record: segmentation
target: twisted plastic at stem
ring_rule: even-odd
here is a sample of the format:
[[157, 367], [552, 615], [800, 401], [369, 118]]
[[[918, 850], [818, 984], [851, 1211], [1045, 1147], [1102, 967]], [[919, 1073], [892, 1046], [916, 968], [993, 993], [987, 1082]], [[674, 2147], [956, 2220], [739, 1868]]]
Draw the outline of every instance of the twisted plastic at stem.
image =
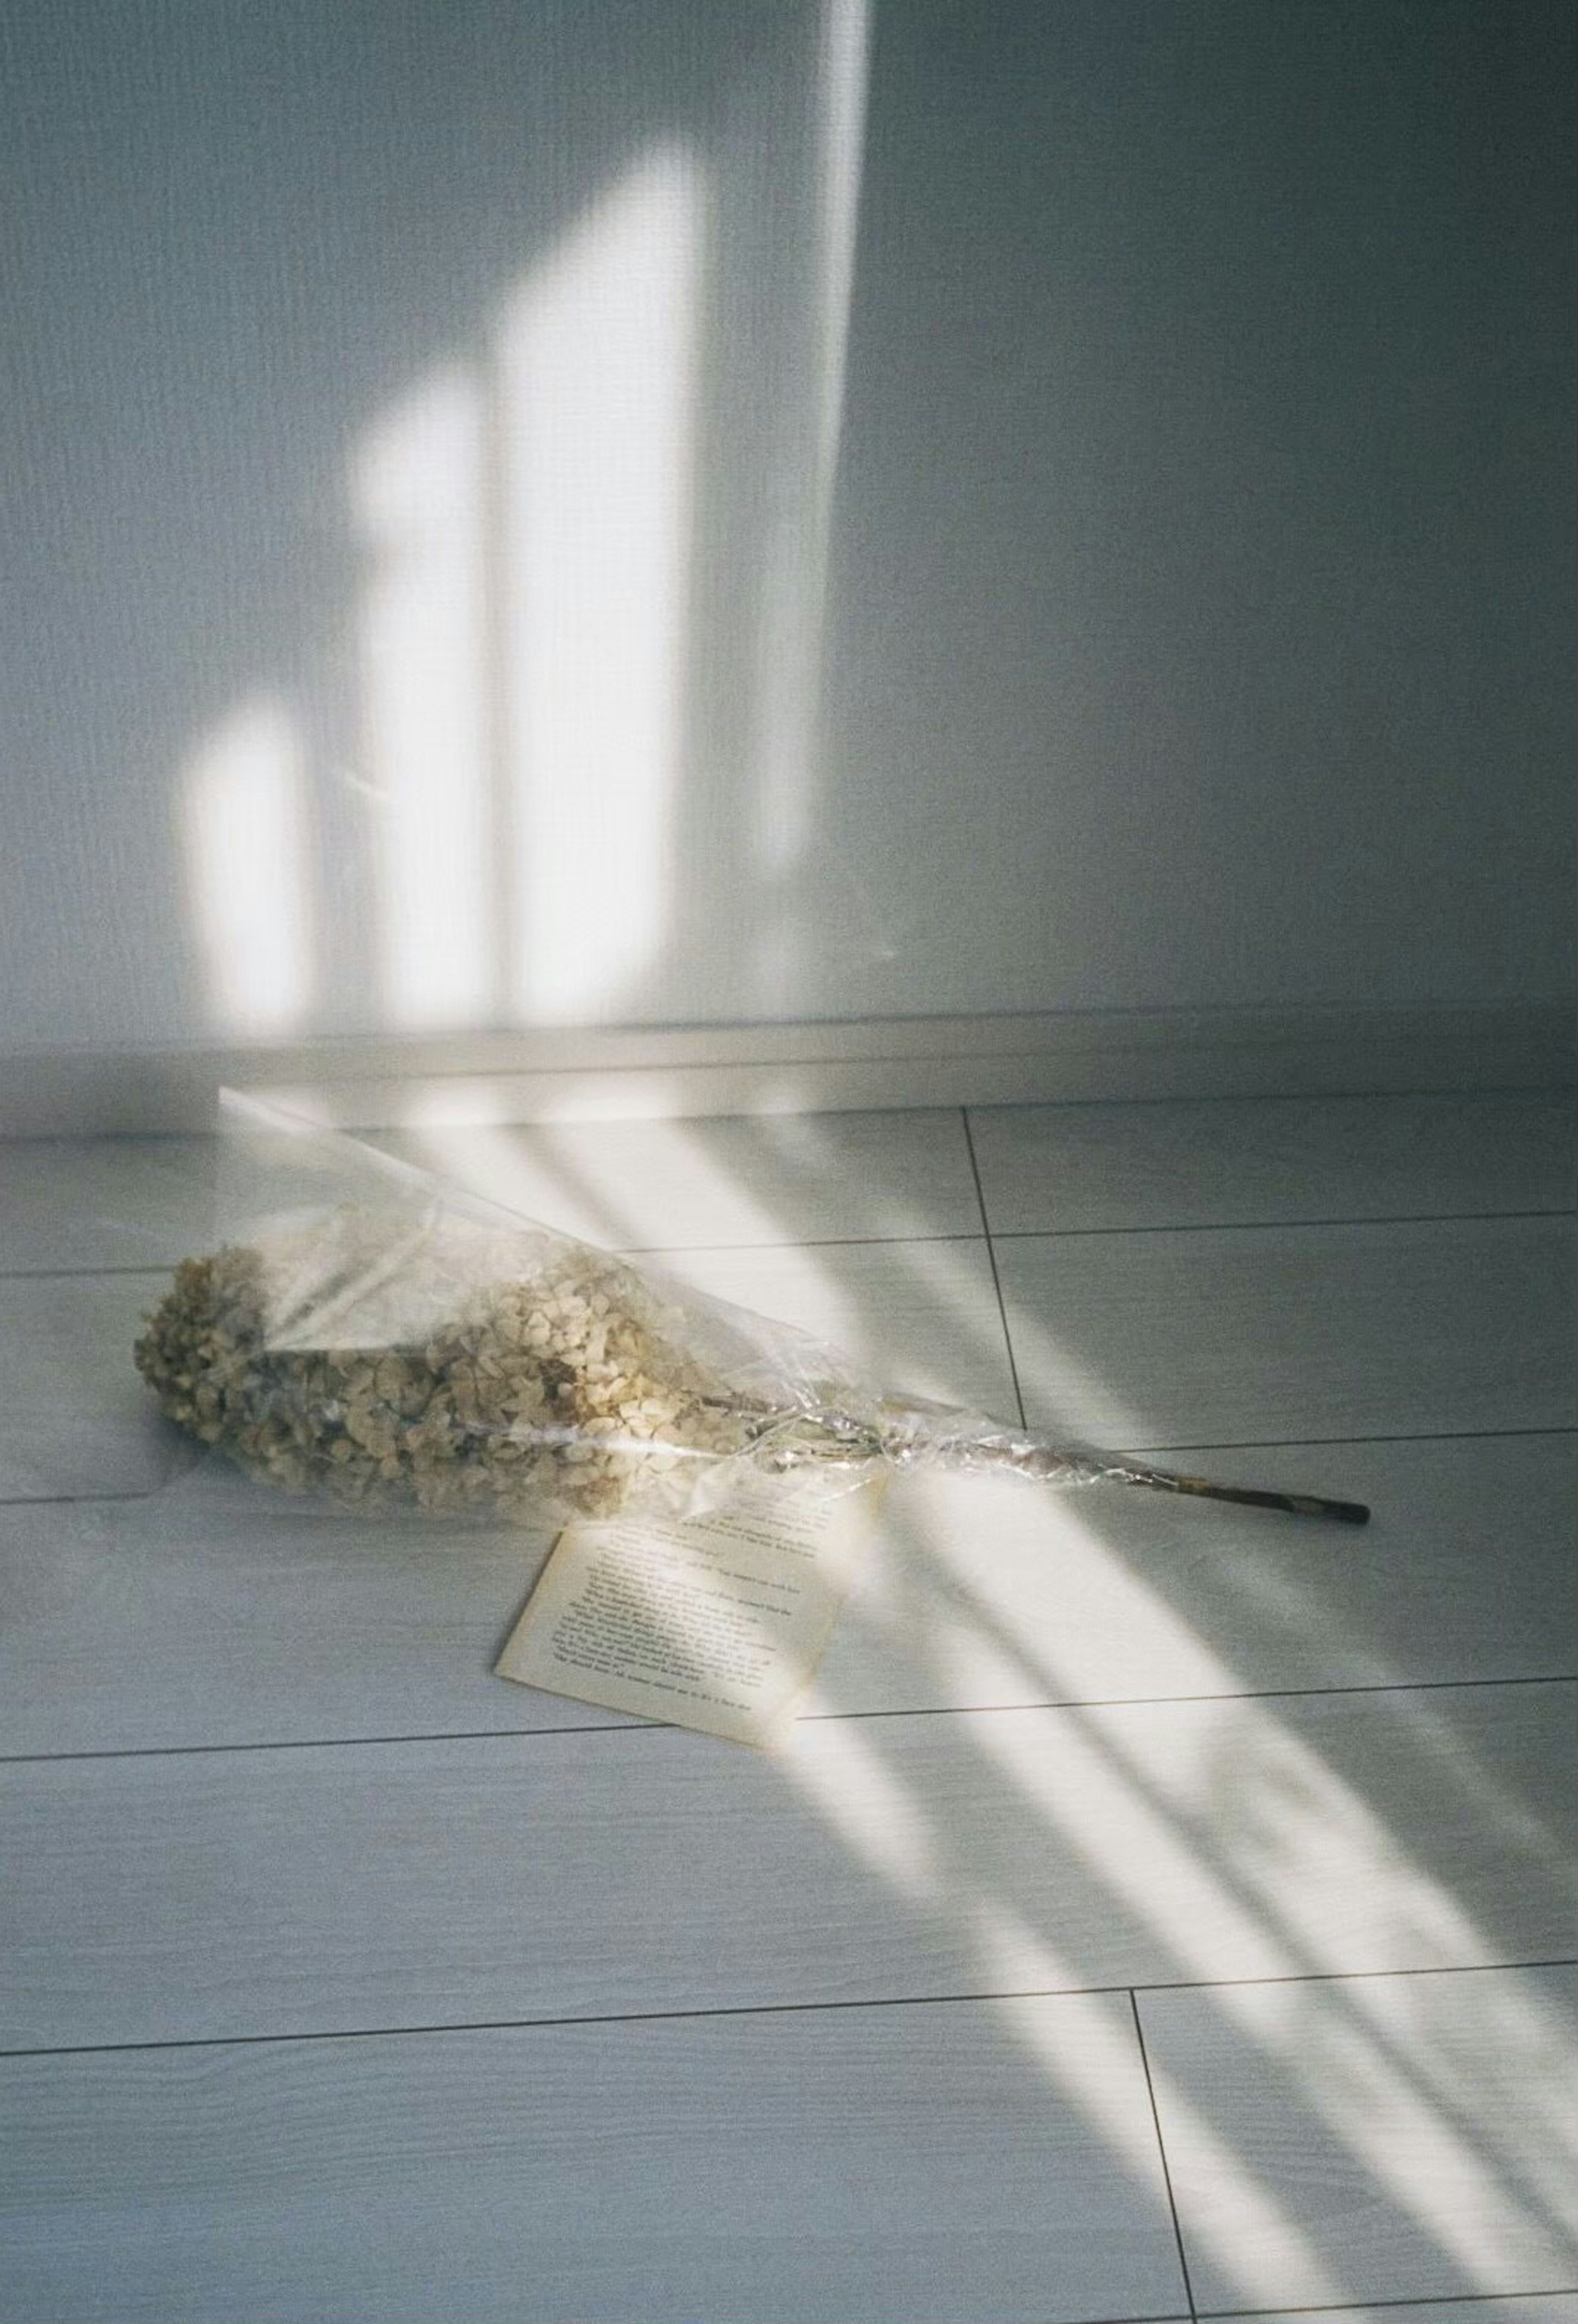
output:
[[1098, 1453], [1072, 1450], [973, 1419], [963, 1426], [929, 1408], [888, 1405], [880, 1422], [831, 1405], [801, 1410], [763, 1411], [748, 1429], [751, 1450], [771, 1468], [781, 1471], [810, 1463], [841, 1465], [877, 1464], [892, 1470], [938, 1469], [964, 1473], [1012, 1473], [1057, 1487], [1118, 1483], [1363, 1525], [1370, 1514], [1365, 1504], [1227, 1484]]

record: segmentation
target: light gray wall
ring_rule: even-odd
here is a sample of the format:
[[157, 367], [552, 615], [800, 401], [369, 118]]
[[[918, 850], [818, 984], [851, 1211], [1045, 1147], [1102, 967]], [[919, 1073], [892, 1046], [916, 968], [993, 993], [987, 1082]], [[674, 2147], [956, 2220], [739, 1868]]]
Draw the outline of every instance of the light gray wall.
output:
[[[648, 1022], [1015, 1010], [1554, 999], [1571, 985], [1570, 11], [1538, 0], [878, 0], [854, 250], [849, 201], [864, 26], [859, 0], [59, 0], [0, 29], [4, 279], [0, 935], [6, 1049], [197, 1040], [235, 1031], [193, 879], [190, 801], [217, 746], [260, 706], [294, 738], [298, 974], [276, 1031], [356, 1033], [402, 1021], [389, 930], [412, 875], [388, 872], [402, 762], [375, 738], [433, 636], [444, 715], [430, 752], [469, 839], [434, 889], [476, 899], [456, 1020]], [[664, 337], [663, 185], [697, 195], [688, 250], [683, 537], [670, 573], [631, 461], [678, 441], [642, 373]], [[476, 424], [466, 520], [407, 462], [391, 549], [355, 504], [377, 445], [447, 393]], [[581, 336], [545, 421], [540, 357], [511, 372], [509, 322], [575, 264], [633, 184], [635, 287], [595, 262], [563, 309]], [[622, 770], [619, 720], [672, 714], [670, 760]], [[546, 878], [571, 973], [549, 973], [522, 916]], [[667, 677], [642, 669], [642, 601], [668, 572]], [[266, 853], [228, 868], [238, 926], [269, 906]], [[576, 493], [611, 580], [575, 576]], [[369, 640], [391, 602], [394, 625], [370, 707]], [[523, 704], [524, 673], [560, 703], [558, 727]], [[559, 558], [521, 598], [534, 540]], [[568, 507], [539, 505], [561, 450]]]
[[959, 1007], [1419, 1001], [1559, 994], [1572, 974], [1572, 11], [1527, 1], [1060, 0], [1058, 5], [890, 10], [871, 124], [840, 541], [829, 847], [858, 844], [896, 958], [863, 991], [896, 1001], [918, 950], [944, 962]]

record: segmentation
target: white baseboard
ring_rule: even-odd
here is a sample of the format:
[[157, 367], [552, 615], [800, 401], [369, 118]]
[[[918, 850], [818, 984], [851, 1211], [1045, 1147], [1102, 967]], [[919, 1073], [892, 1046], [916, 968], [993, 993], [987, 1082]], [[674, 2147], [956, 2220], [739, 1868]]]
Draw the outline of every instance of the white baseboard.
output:
[[1564, 1085], [1575, 1077], [1573, 1012], [1556, 1003], [1523, 1006], [1098, 1012], [613, 1030], [466, 1034], [453, 1038], [330, 1041], [267, 1049], [189, 1049], [0, 1056], [0, 1136], [180, 1132], [211, 1128], [217, 1089], [226, 1084], [277, 1095], [323, 1121], [355, 1130], [416, 1121], [512, 1121], [1020, 1103]]

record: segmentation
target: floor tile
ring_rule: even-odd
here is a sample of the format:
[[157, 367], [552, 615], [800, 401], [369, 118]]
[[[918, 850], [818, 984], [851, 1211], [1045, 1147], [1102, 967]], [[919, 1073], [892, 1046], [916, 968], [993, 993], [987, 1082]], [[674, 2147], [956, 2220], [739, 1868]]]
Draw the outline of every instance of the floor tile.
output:
[[864, 1585], [845, 1609], [821, 1671], [821, 1694], [843, 1711], [922, 1709], [1572, 1674], [1575, 1658], [1573, 1440], [1563, 1436], [1297, 1447], [1192, 1456], [1193, 1465], [1236, 1481], [1367, 1499], [1375, 1513], [1364, 1530], [1112, 1486], [1061, 1493], [1014, 1481], [936, 1478], [891, 1489]]
[[1186, 2304], [1128, 1997], [1099, 1997], [724, 2018], [14, 2061], [5, 2069], [15, 2144], [3, 2203], [8, 2261], [0, 2316], [14, 2324], [157, 2317], [168, 2324], [1004, 2324], [1179, 2314]]
[[1114, 1230], [1572, 1209], [1574, 1199], [1574, 1100], [1568, 1091], [1048, 1106], [974, 1110], [970, 1125], [992, 1232]]
[[1572, 1969], [1531, 1969], [1142, 1994], [1140, 2016], [1195, 2297], [1202, 2310], [1541, 2291], [1578, 2282], [1578, 2114]]
[[1572, 1223], [1563, 1219], [1494, 1220], [1003, 1240], [995, 1246], [1018, 1370], [1031, 1425], [1116, 1446], [1163, 1446], [1567, 1427], [1573, 1419]]
[[182, 1256], [211, 1248], [216, 1239], [215, 1145], [209, 1139], [174, 1138], [101, 1138], [97, 1139], [0, 1140], [0, 1272], [171, 1265]]
[[976, 1234], [982, 1216], [961, 1113], [950, 1110], [456, 1128], [369, 1133], [369, 1142], [524, 1215], [599, 1245], [619, 1249], [784, 1244], [801, 1241]]
[[492, 1669], [550, 1547], [551, 1528], [478, 1526], [403, 1511], [368, 1520], [269, 1489], [211, 1458], [154, 1495], [128, 1500], [29, 1503], [0, 1508], [0, 1755], [152, 1749], [625, 1723], [618, 1713], [509, 1684]]
[[1073, 1988], [1550, 1958], [1571, 1942], [1573, 1831], [1569, 1783], [1571, 1686], [1536, 1685], [802, 1722], [780, 1757], [668, 1729], [14, 1763], [0, 1772], [0, 2046], [23, 2049]]
[[162, 1295], [167, 1280], [161, 1272], [143, 1275], [18, 1277], [0, 1279], [0, 1348], [6, 1371], [6, 1393], [0, 1406], [0, 1500], [70, 1495], [136, 1493], [152, 1490], [190, 1462], [194, 1450], [159, 1417], [152, 1395], [135, 1370], [132, 1351], [145, 1311]]

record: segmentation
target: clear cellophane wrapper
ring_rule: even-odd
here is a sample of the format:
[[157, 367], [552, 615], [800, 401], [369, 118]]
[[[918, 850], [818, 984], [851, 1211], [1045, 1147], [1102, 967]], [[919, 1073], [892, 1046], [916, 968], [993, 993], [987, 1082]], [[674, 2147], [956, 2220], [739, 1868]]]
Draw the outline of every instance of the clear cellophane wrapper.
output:
[[1014, 1473], [1064, 1486], [1134, 1474], [1112, 1456], [1052, 1447], [981, 1415], [884, 1392], [834, 1351], [796, 1329], [681, 1286], [672, 1277], [500, 1209], [370, 1146], [227, 1092], [223, 1102], [216, 1248], [183, 1260], [136, 1344], [136, 1360], [167, 1416], [195, 1440], [267, 1483], [367, 1513], [411, 1509], [448, 1517], [553, 1523], [610, 1516], [632, 1502], [684, 1513], [715, 1505], [747, 1477], [807, 1466], [853, 1489], [881, 1473], [929, 1468]]

